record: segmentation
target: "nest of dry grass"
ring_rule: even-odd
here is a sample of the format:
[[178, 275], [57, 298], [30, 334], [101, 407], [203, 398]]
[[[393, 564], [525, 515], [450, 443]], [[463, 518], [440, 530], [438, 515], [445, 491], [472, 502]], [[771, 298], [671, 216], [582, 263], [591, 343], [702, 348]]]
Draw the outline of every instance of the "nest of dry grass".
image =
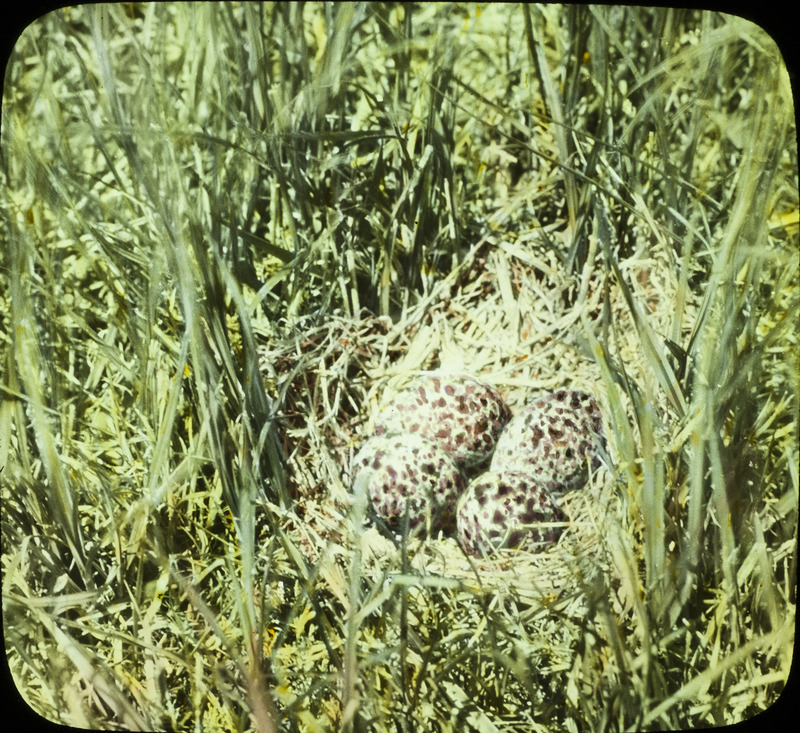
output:
[[[348, 462], [362, 441], [370, 436], [376, 409], [422, 370], [442, 369], [475, 375], [498, 387], [506, 402], [516, 409], [546, 392], [563, 387], [583, 388], [605, 403], [599, 370], [586, 353], [587, 346], [574, 338], [574, 325], [584, 318], [598, 318], [599, 287], [593, 283], [594, 298], [577, 299], [580, 282], [559, 277], [556, 262], [515, 258], [517, 247], [482, 241], [459, 269], [437, 284], [428, 296], [396, 322], [372, 318], [362, 321], [328, 319], [322, 326], [301, 330], [304, 340], [294, 349], [275, 354], [266, 345], [260, 352], [263, 365], [276, 365], [273, 389], [290, 396], [283, 420], [291, 484], [304, 509], [304, 544], [316, 558], [331, 537], [346, 537], [353, 492]], [[612, 501], [617, 491], [612, 447], [606, 457], [608, 466], [594, 475], [585, 489], [569, 493], [564, 502], [570, 521], [558, 545], [539, 554], [507, 551], [499, 558], [475, 564], [464, 554], [453, 537], [416, 541], [407, 548], [415, 572], [464, 582], [464, 588], [484, 592], [496, 588], [551, 604], [610, 567], [604, 527], [620, 510]], [[370, 547], [365, 572], [374, 576], [400, 564], [398, 545], [373, 527], [364, 534]], [[305, 404], [292, 403], [298, 394], [308, 397]], [[308, 534], [318, 537], [323, 547], [315, 547]]]

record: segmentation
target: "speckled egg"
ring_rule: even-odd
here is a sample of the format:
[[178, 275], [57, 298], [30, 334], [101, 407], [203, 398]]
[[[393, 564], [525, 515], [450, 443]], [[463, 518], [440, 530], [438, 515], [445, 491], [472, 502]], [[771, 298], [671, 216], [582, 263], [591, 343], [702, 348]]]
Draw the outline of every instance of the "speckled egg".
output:
[[454, 522], [454, 508], [465, 487], [465, 480], [450, 456], [437, 444], [418, 434], [372, 436], [362, 447], [353, 460], [351, 473], [354, 487], [362, 471], [370, 471], [368, 492], [377, 513], [391, 524], [398, 524], [407, 510], [411, 529], [426, 524], [426, 519], [430, 517], [432, 529], [445, 528]]
[[417, 434], [435, 442], [445, 450], [462, 470], [471, 469], [487, 461], [493, 450], [500, 432], [510, 417], [510, 412], [501, 397], [493, 387], [470, 376], [429, 373], [418, 377], [381, 410], [376, 420], [375, 432], [379, 435], [391, 432]]
[[551, 496], [547, 489], [528, 473], [487, 471], [470, 482], [457, 508], [457, 531], [459, 541], [466, 553], [477, 555], [487, 554], [496, 549], [519, 549], [529, 551], [537, 551], [556, 541], [562, 532], [564, 527], [542, 525], [542, 523], [564, 522], [566, 518]]
[[490, 468], [495, 472], [520, 471], [532, 475], [554, 495], [583, 486], [588, 478], [587, 458], [591, 458], [593, 466], [598, 466], [596, 442], [602, 439], [602, 419], [597, 403], [589, 394], [575, 390], [560, 390], [541, 398], [526, 406], [511, 419], [498, 439]]

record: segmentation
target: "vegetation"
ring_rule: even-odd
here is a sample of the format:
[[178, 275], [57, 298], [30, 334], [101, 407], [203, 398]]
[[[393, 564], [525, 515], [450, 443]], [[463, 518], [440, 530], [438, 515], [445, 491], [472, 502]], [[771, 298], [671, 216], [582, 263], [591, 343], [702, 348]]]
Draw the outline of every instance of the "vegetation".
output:
[[[4, 632], [9, 665], [19, 690], [34, 711], [60, 723], [105, 729], [225, 731], [563, 731], [652, 730], [719, 725], [748, 718], [777, 700], [793, 656], [798, 492], [798, 167], [791, 90], [779, 51], [763, 30], [741, 19], [716, 13], [658, 8], [488, 4], [266, 4], [246, 2], [83, 5], [52, 12], [25, 30], [6, 72], [3, 102], [0, 441]], [[608, 453], [586, 489], [569, 498], [570, 526], [559, 544], [538, 556], [508, 553], [479, 562], [464, 557], [453, 538], [396, 537], [371, 521], [362, 495], [349, 486], [348, 465], [382, 396], [417, 370], [439, 366], [464, 369], [497, 384], [513, 407], [554, 386], [578, 386], [596, 394], [606, 417]]]

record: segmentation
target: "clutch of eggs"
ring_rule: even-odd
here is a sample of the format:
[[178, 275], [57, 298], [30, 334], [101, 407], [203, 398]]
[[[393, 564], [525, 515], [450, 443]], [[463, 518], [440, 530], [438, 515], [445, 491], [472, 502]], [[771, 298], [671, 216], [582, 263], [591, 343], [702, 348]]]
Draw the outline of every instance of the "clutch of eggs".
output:
[[[465, 551], [476, 555], [500, 548], [538, 549], [557, 540], [565, 517], [556, 502], [558, 496], [586, 483], [590, 461], [596, 465], [595, 442], [602, 439], [602, 422], [598, 405], [587, 393], [562, 389], [526, 405], [513, 417], [495, 388], [470, 376], [426, 373], [414, 380], [381, 409], [375, 421], [375, 435], [366, 442], [353, 461], [352, 477], [354, 484], [362, 471], [369, 471], [368, 492], [378, 514], [395, 525], [407, 513], [410, 527], [454, 528]], [[467, 484], [465, 475], [478, 475]], [[491, 459], [489, 470], [481, 473]]]

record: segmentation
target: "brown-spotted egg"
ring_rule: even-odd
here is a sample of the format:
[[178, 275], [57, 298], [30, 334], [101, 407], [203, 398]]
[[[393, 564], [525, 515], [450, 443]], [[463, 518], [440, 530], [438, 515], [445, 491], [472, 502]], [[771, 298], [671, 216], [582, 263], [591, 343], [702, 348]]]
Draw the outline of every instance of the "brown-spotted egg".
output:
[[353, 460], [351, 473], [354, 488], [362, 472], [368, 472], [367, 490], [377, 513], [391, 524], [399, 524], [407, 511], [410, 529], [427, 525], [428, 519], [433, 530], [454, 524], [454, 507], [464, 490], [465, 480], [449, 454], [437, 444], [418, 434], [392, 434], [375, 436], [366, 441]]
[[516, 549], [535, 551], [555, 542], [564, 529], [558, 525], [567, 519], [553, 499], [547, 489], [528, 473], [487, 471], [471, 481], [459, 503], [456, 516], [458, 539], [465, 552], [475, 555], [484, 555], [498, 549]]
[[452, 456], [457, 466], [463, 470], [469, 470], [487, 461], [493, 450], [500, 433], [510, 416], [509, 410], [496, 390], [489, 385], [470, 376], [427, 373], [415, 379], [381, 410], [376, 420], [375, 432], [379, 435], [393, 432], [419, 435], [436, 443]]
[[595, 468], [598, 464], [596, 445], [602, 438], [602, 419], [597, 403], [589, 394], [575, 390], [560, 390], [543, 397], [526, 406], [511, 419], [499, 436], [490, 469], [495, 472], [521, 472], [529, 474], [556, 496], [570, 490], [583, 486], [587, 482], [589, 462]]

